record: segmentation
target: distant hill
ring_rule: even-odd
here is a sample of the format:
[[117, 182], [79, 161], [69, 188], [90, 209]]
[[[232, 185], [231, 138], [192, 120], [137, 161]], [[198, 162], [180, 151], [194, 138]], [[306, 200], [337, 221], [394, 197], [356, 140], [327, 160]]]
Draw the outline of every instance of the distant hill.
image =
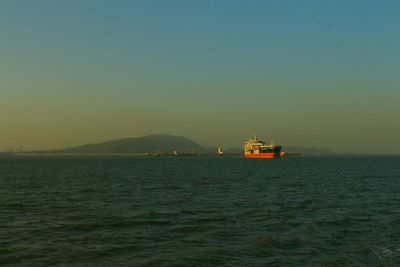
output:
[[151, 135], [140, 137], [127, 138], [109, 141], [101, 143], [84, 145], [68, 148], [63, 150], [63, 153], [78, 154], [91, 154], [126, 153], [154, 153], [158, 151], [162, 153], [170, 153], [175, 150], [183, 152], [189, 152], [193, 151], [197, 153], [205, 150], [202, 146], [184, 137], [180, 136], [158, 134], [156, 135]]
[[[333, 154], [335, 153], [327, 149], [323, 149], [310, 147], [287, 146], [283, 146], [281, 150], [291, 153], [306, 155], [328, 155]], [[233, 148], [228, 148], [224, 149], [225, 153], [230, 153], [234, 154], [243, 153], [243, 148], [235, 147], [231, 147]]]
[[287, 146], [289, 147], [284, 147], [283, 150], [288, 151], [286, 152], [292, 153], [308, 155], [330, 155], [336, 153], [327, 149], [318, 148], [310, 147], [305, 147], [291, 146]]

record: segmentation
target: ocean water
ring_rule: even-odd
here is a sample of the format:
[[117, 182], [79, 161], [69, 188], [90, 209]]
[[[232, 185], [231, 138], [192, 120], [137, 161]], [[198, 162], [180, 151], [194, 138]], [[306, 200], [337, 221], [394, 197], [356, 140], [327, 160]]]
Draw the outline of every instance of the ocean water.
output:
[[144, 158], [138, 157], [64, 157], [0, 157], [0, 266], [236, 266], [400, 266], [400, 157], [390, 156], [289, 157], [277, 160], [248, 160], [237, 157]]

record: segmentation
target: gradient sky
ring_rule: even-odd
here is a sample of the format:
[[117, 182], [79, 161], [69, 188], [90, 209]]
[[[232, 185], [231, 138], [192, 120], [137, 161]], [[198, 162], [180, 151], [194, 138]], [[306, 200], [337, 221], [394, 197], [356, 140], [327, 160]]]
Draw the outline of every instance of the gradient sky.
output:
[[400, 1], [337, 0], [293, 1], [284, 0], [268, 1], [188, 1], [149, 1], [66, 1], [38, 0], [34, 1], [2, 0], [0, 7], [0, 149], [14, 148], [37, 149], [57, 148], [133, 136], [160, 133], [183, 135], [203, 145], [242, 146], [244, 140], [255, 133], [260, 137], [285, 145], [311, 146], [330, 149], [337, 152], [375, 152], [400, 153]]

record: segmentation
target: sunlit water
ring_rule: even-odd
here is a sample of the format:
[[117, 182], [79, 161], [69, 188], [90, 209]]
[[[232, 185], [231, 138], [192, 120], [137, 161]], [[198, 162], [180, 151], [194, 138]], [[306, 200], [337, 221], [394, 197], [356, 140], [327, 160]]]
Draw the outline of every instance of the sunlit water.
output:
[[292, 157], [276, 160], [249, 160], [233, 157], [146, 158], [132, 157], [66, 157], [0, 157], [0, 265], [49, 266], [59, 265], [100, 266], [340, 266], [400, 266], [400, 157], [349, 157]]

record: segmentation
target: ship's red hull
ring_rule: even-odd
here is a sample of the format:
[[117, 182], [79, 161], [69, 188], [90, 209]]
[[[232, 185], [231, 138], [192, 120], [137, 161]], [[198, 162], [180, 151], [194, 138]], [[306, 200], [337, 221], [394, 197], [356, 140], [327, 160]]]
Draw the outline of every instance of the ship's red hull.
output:
[[279, 158], [284, 157], [286, 156], [286, 152], [280, 152], [280, 154], [272, 153], [266, 153], [250, 154], [244, 154], [245, 158], [270, 158], [268, 159], [275, 158]]

